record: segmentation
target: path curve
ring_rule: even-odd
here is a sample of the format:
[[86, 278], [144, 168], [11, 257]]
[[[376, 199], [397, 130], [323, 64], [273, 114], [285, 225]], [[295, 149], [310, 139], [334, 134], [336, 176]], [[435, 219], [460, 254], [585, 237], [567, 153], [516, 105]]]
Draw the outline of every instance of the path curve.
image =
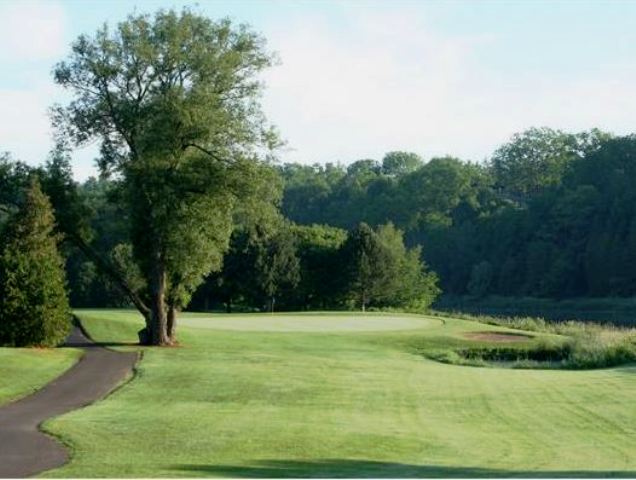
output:
[[63, 374], [33, 394], [0, 408], [0, 478], [27, 477], [43, 471], [61, 466], [68, 461], [69, 456], [66, 448], [52, 437], [41, 432], [38, 427], [45, 420], [88, 405], [105, 396], [132, 371], [138, 357], [138, 353], [124, 353], [106, 349], [88, 339], [78, 327], [74, 327], [66, 342], [67, 346], [85, 349], [85, 353], [77, 363]]

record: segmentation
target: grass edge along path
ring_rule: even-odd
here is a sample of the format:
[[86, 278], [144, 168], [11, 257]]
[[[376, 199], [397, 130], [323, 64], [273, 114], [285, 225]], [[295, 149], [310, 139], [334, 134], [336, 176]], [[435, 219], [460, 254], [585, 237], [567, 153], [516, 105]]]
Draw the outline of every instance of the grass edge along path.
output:
[[45, 470], [63, 465], [68, 459], [67, 449], [52, 437], [42, 432], [41, 425], [44, 420], [89, 405], [102, 398], [130, 374], [138, 355], [134, 353], [125, 354], [105, 349], [86, 338], [76, 326], [67, 339], [66, 346], [84, 349], [82, 359], [61, 375], [30, 396], [0, 407], [0, 478], [32, 476]]
[[[99, 404], [49, 421], [46, 427], [74, 447], [73, 460], [63, 468], [44, 473], [48, 477], [213, 477], [375, 477], [524, 476], [573, 477], [636, 476], [636, 366], [580, 371], [464, 367], [435, 362], [413, 352], [412, 344], [435, 346], [480, 345], [464, 336], [468, 332], [513, 330], [450, 318], [422, 329], [336, 332], [243, 331], [189, 327], [186, 313], [180, 323], [180, 348], [145, 349], [138, 376]], [[129, 311], [78, 312], [89, 332], [100, 342], [132, 342], [142, 321]], [[254, 320], [268, 322], [267, 314]], [[311, 317], [298, 315], [300, 322]]]
[[62, 374], [76, 363], [82, 355], [81, 350], [70, 348], [18, 348], [0, 347], [0, 406], [10, 403], [35, 392]]

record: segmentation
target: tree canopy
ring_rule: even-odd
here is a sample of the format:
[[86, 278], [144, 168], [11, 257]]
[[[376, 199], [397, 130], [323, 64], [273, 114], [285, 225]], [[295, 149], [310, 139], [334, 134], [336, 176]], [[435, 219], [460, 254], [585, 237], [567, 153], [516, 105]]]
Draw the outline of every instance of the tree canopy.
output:
[[220, 268], [223, 254], [227, 249], [235, 214], [242, 204], [276, 202], [276, 181], [263, 158], [277, 143], [276, 135], [266, 122], [259, 106], [260, 81], [257, 74], [272, 63], [272, 57], [265, 49], [263, 39], [245, 26], [234, 26], [229, 20], [213, 21], [188, 9], [178, 10], [162, 10], [153, 15], [132, 15], [111, 30], [105, 25], [92, 36], [81, 35], [74, 43], [69, 58], [56, 66], [54, 76], [57, 83], [71, 91], [73, 99], [69, 104], [55, 108], [55, 120], [61, 132], [79, 145], [98, 139], [101, 143], [100, 167], [103, 175], [116, 175], [121, 184], [119, 201], [123, 203], [129, 216], [129, 236], [133, 257], [145, 281], [141, 291], [133, 289], [122, 275], [114, 275], [145, 318], [147, 325], [141, 338], [157, 345], [174, 343], [176, 312], [187, 305], [194, 290], [209, 272]]

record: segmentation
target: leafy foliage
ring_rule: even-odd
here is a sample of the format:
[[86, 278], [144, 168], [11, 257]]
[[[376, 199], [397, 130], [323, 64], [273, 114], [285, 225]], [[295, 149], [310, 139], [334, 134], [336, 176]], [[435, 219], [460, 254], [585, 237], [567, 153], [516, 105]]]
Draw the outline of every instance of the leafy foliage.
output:
[[408, 251], [404, 245], [401, 232], [391, 224], [380, 226], [376, 232], [365, 223], [361, 223], [357, 228], [350, 232], [341, 250], [341, 256], [345, 269], [345, 290], [352, 301], [364, 311], [369, 306], [396, 306], [426, 309], [440, 292], [436, 286], [437, 276], [425, 271], [425, 266], [421, 264], [419, 247]]
[[82, 35], [73, 43], [71, 55], [55, 67], [55, 81], [73, 93], [73, 99], [68, 105], [54, 109], [59, 129], [79, 145], [96, 139], [102, 142], [100, 164], [103, 175], [116, 174], [121, 180], [121, 201], [129, 215], [129, 237], [134, 259], [145, 280], [143, 291], [135, 291], [116, 268], [108, 268], [147, 320], [144, 339], [155, 344], [174, 343], [174, 322], [177, 311], [185, 307], [206, 274], [219, 269], [223, 255], [227, 250], [235, 213], [245, 204], [275, 202], [277, 197], [276, 183], [262, 159], [279, 141], [265, 120], [258, 103], [261, 85], [257, 74], [273, 62], [261, 38], [244, 26], [234, 27], [228, 19], [215, 22], [188, 9], [160, 11], [153, 15], [131, 15], [111, 31], [105, 25], [91, 37]]
[[54, 346], [60, 343], [67, 335], [70, 329], [70, 312], [66, 290], [64, 266], [62, 258], [57, 249], [58, 238], [54, 233], [54, 216], [48, 199], [42, 192], [38, 181], [34, 179], [26, 194], [24, 202], [12, 218], [6, 229], [6, 235], [0, 259], [0, 344], [15, 346]]

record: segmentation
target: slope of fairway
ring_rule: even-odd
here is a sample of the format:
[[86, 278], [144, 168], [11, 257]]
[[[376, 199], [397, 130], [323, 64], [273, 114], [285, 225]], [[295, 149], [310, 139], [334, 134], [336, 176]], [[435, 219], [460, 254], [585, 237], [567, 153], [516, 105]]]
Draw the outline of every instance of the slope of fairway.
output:
[[229, 315], [210, 317], [187, 316], [181, 320], [181, 325], [188, 327], [228, 330], [250, 331], [311, 332], [381, 331], [419, 329], [441, 324], [440, 320], [417, 316], [395, 315], [388, 316], [376, 315], [358, 315], [342, 316], [321, 314], [291, 315], [278, 314], [274, 315], [250, 314], [252, 315]]
[[[185, 326], [191, 319], [185, 314], [180, 329], [181, 348], [146, 349], [136, 378], [102, 402], [51, 421], [46, 427], [73, 446], [73, 459], [67, 466], [46, 475], [61, 477], [227, 476], [236, 477], [368, 476], [375, 477], [434, 476], [577, 476], [636, 475], [636, 367], [589, 371], [523, 370], [453, 366], [430, 361], [404, 347], [413, 343], [476, 345], [465, 334], [498, 330], [492, 327], [448, 318], [444, 324], [424, 322], [421, 329], [390, 331], [236, 331]], [[132, 342], [141, 323], [139, 316], [125, 312], [92, 311], [78, 313], [95, 339], [108, 342]], [[348, 323], [350, 315], [342, 315], [341, 322]]]
[[34, 392], [61, 374], [75, 363], [82, 354], [79, 350], [67, 348], [51, 349], [0, 348], [0, 404], [6, 403]]
[[[180, 327], [188, 327], [218, 330], [268, 332], [362, 332], [422, 329], [440, 325], [444, 322], [437, 318], [411, 314], [355, 313], [347, 314], [322, 312], [320, 313], [287, 313], [265, 314], [225, 314], [187, 313], [180, 316], [178, 321]], [[135, 315], [132, 311], [120, 310], [80, 310], [82, 317], [106, 320], [109, 330], [115, 323], [121, 328], [129, 327], [131, 315]], [[101, 326], [96, 324], [92, 327], [100, 330]]]

